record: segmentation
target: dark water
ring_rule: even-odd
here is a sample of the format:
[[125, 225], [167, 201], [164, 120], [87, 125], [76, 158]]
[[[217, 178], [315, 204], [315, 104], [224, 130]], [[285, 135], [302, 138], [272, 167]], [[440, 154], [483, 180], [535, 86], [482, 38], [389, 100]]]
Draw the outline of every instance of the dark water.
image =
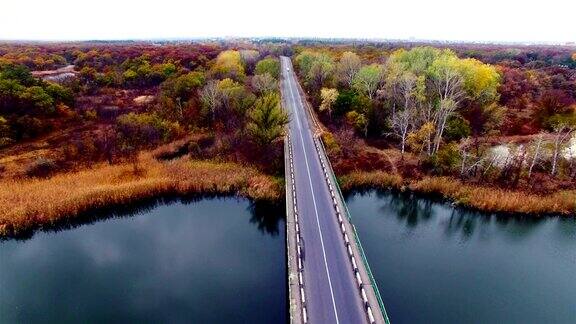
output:
[[538, 220], [496, 216], [456, 210], [445, 204], [404, 195], [371, 191], [364, 195], [356, 194], [348, 198], [349, 207], [386, 307], [393, 323], [576, 323], [576, 219], [547, 218]]
[[171, 322], [204, 323], [284, 323], [287, 318], [284, 219], [284, 211], [231, 198], [210, 198], [187, 204], [180, 202], [155, 207], [131, 217], [118, 217], [55, 233], [38, 233], [28, 240], [0, 242], [0, 323], [46, 322]]

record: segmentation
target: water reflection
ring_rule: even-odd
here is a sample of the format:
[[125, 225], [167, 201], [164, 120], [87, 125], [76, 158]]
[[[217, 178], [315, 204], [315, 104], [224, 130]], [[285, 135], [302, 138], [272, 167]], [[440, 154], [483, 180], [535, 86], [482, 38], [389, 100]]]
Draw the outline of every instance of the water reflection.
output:
[[[180, 203], [185, 205], [192, 204], [207, 199], [223, 198], [226, 196], [214, 195], [205, 195], [175, 196], [171, 195], [169, 196], [161, 196], [148, 199], [144, 199], [134, 203], [129, 204], [113, 205], [82, 213], [76, 217], [55, 222], [44, 226], [40, 229], [31, 230], [20, 232], [17, 236], [4, 238], [0, 238], [0, 241], [7, 240], [17, 240], [24, 241], [32, 238], [38, 232], [58, 232], [72, 229], [77, 227], [111, 219], [130, 217], [149, 212], [160, 206], [168, 205], [174, 203]], [[285, 208], [284, 203], [260, 201], [251, 201], [246, 209], [251, 213], [250, 222], [256, 224], [259, 230], [263, 233], [269, 234], [275, 236], [279, 234], [279, 226], [280, 222], [285, 220]]]
[[571, 218], [561, 218], [556, 226], [556, 230], [558, 234], [557, 237], [560, 241], [573, 242], [576, 237], [576, 216]]
[[[421, 226], [435, 219], [438, 213], [442, 214], [443, 219], [448, 214], [448, 221], [440, 222], [445, 234], [451, 236], [458, 234], [464, 239], [473, 236], [475, 229], [480, 225], [494, 223], [508, 233], [510, 239], [521, 239], [537, 229], [537, 225], [551, 218], [520, 215], [486, 213], [474, 210], [452, 206], [438, 198], [430, 198], [416, 193], [380, 190], [365, 190], [363, 191], [356, 191], [346, 196], [346, 200], [351, 200], [355, 197], [376, 197], [379, 213], [384, 216], [393, 214], [399, 222], [405, 226], [407, 230]], [[563, 218], [561, 222], [574, 222], [576, 218]], [[567, 229], [561, 226], [562, 230]], [[566, 233], [570, 235], [576, 233]]]
[[285, 248], [282, 235], [284, 226], [282, 211], [269, 206], [261, 207], [244, 199], [226, 198], [165, 199], [116, 211], [112, 214], [90, 218], [92, 225], [69, 224], [43, 232], [37, 232], [27, 241], [7, 240], [0, 243], [0, 322], [154, 322], [199, 323], [282, 323], [286, 321]]
[[347, 199], [350, 211], [388, 311], [394, 323], [573, 323], [576, 317], [576, 218], [544, 217], [540, 218], [490, 214], [455, 208], [444, 202], [408, 193], [397, 193], [382, 191], [366, 191], [349, 195]]
[[[393, 193], [389, 195], [389, 201], [380, 207], [380, 211], [391, 210], [395, 211], [396, 215], [399, 220], [403, 220], [408, 227], [416, 227], [419, 223], [428, 221], [433, 217], [432, 202], [428, 200], [423, 200], [419, 199], [414, 195], [410, 193]], [[380, 197], [384, 198], [384, 193], [380, 193]]]
[[249, 207], [251, 214], [250, 222], [257, 225], [257, 227], [261, 232], [275, 236], [279, 235], [280, 231], [279, 224], [285, 220], [285, 203], [265, 202], [252, 202]]

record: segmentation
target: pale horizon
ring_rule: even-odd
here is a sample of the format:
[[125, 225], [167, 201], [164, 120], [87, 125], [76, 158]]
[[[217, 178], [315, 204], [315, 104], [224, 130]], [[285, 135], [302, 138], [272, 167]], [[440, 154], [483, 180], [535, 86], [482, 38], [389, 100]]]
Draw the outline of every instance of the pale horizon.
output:
[[327, 1], [312, 2], [301, 0], [292, 1], [289, 5], [281, 5], [259, 0], [225, 3], [220, 2], [200, 3], [180, 3], [174, 0], [166, 0], [161, 2], [145, 1], [136, 4], [105, 0], [97, 4], [82, 5], [76, 1], [64, 0], [36, 3], [30, 0], [3, 4], [3, 11], [0, 15], [0, 40], [31, 41], [144, 40], [187, 40], [213, 38], [302, 38], [425, 41], [565, 44], [576, 41], [576, 35], [571, 25], [572, 15], [576, 10], [576, 4], [555, 0], [547, 1], [546, 6], [525, 5], [522, 1], [506, 1], [488, 0], [479, 5], [464, 5], [460, 2], [447, 0], [433, 1], [412, 1], [400, 3], [372, 3], [367, 0], [359, 0], [347, 5], [336, 5]]

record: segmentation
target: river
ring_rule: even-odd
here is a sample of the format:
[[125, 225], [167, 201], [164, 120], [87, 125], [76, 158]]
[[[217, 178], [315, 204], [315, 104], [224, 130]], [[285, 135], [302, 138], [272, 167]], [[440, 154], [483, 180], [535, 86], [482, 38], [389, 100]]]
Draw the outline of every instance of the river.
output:
[[[26, 240], [8, 240], [0, 242], [0, 323], [39, 322], [165, 322], [214, 323], [286, 323], [287, 314], [284, 210], [251, 203], [246, 199], [224, 198], [206, 198], [194, 201], [175, 201], [149, 205], [96, 218], [95, 222], [55, 231], [39, 232]], [[525, 218], [490, 215], [456, 209], [447, 204], [406, 194], [370, 191], [347, 196], [348, 204], [392, 323], [574, 323], [576, 318], [576, 218]]]
[[492, 215], [455, 209], [448, 204], [421, 198], [407, 194], [394, 194], [387, 192], [368, 191], [351, 195], [347, 199], [349, 208], [392, 323], [576, 323], [576, 218], [524, 218]]
[[285, 243], [283, 210], [252, 204], [247, 200], [230, 198], [211, 198], [190, 202], [175, 201], [169, 204], [153, 205], [96, 222], [57, 232], [40, 232], [26, 240], [11, 240], [0, 242], [0, 323], [47, 322], [158, 322], [213, 323], [284, 323], [287, 317]]

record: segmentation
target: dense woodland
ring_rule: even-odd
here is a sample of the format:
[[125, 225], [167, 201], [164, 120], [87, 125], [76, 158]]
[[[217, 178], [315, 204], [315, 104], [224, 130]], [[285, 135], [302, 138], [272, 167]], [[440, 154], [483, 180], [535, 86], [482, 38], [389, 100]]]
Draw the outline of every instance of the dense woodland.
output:
[[285, 49], [278, 46], [255, 46], [248, 44], [231, 45], [214, 43], [196, 44], [109, 43], [99, 44], [74, 43], [70, 44], [0, 44], [0, 144], [3, 160], [1, 167], [5, 176], [47, 176], [56, 172], [81, 168], [103, 161], [113, 164], [131, 161], [137, 170], [139, 151], [159, 149], [153, 153], [159, 159], [170, 159], [187, 154], [200, 159], [216, 159], [256, 165], [264, 171], [274, 174], [282, 171], [281, 158], [282, 147], [278, 141], [288, 117], [280, 108], [278, 80], [280, 70], [278, 56]]
[[424, 44], [405, 46], [385, 44], [368, 46], [362, 45], [314, 43], [296, 47], [295, 63], [300, 77], [304, 82], [306, 91], [328, 129], [324, 137], [339, 173], [344, 174], [358, 170], [368, 171], [382, 169], [399, 173], [408, 178], [420, 178], [426, 175], [448, 175], [469, 183], [492, 184], [506, 188], [519, 188], [542, 193], [548, 193], [576, 187], [576, 141], [573, 137], [576, 129], [576, 49], [565, 47], [523, 47], [472, 45], [429, 46]]
[[138, 154], [143, 151], [151, 152], [160, 161], [187, 155], [194, 159], [234, 162], [254, 166], [267, 174], [282, 175], [282, 134], [289, 117], [281, 110], [279, 91], [280, 72], [279, 55], [291, 56], [309, 99], [327, 128], [323, 136], [340, 175], [356, 171], [386, 170], [410, 178], [420, 178], [426, 175], [446, 175], [468, 182], [523, 189], [543, 193], [575, 188], [576, 168], [573, 136], [576, 124], [576, 49], [568, 47], [387, 43], [334, 43], [304, 41], [167, 43], [128, 42], [110, 43], [0, 43], [0, 172], [4, 178], [39, 177], [90, 167], [98, 163], [132, 163], [138, 170]]

